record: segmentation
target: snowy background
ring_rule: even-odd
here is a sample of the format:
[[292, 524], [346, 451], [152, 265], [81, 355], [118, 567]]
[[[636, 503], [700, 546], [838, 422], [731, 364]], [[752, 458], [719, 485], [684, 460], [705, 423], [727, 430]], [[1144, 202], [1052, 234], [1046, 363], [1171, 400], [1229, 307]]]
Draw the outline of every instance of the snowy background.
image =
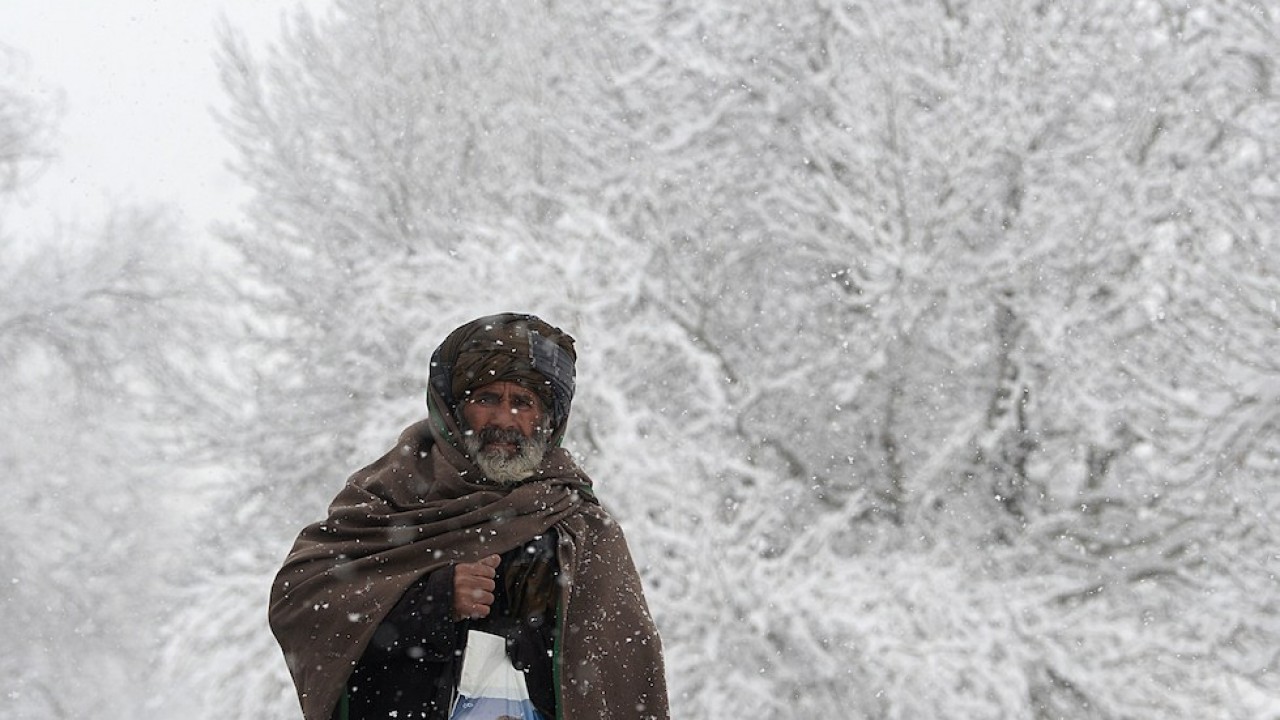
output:
[[83, 6], [63, 1], [0, 9], [0, 513], [0, 678], [5, 718], [298, 718], [297, 704], [265, 619], [268, 585], [299, 527], [319, 517], [348, 474], [381, 454], [422, 413], [427, 356], [448, 330], [480, 313], [532, 310], [579, 337], [580, 387], [568, 440], [628, 533], [665, 641], [675, 718], [1280, 718], [1280, 12], [1271, 3], [1082, 0], [1076, 3], [651, 0], [523, 2], [241, 2]]

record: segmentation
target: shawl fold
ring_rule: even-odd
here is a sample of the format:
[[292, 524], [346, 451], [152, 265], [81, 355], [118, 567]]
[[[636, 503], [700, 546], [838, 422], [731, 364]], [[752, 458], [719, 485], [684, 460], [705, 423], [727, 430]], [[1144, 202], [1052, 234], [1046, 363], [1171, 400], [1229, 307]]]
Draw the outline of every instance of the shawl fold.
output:
[[431, 571], [510, 550], [554, 526], [560, 538], [558, 552], [562, 581], [557, 643], [560, 717], [569, 720], [612, 718], [668, 718], [667, 698], [660, 641], [643, 596], [640, 581], [621, 529], [594, 499], [590, 481], [563, 448], [550, 449], [537, 474], [517, 486], [500, 486], [487, 481], [465, 455], [439, 436], [447, 429], [425, 420], [405, 430], [395, 448], [369, 466], [355, 473], [330, 505], [327, 518], [302, 530], [272, 586], [269, 619], [293, 678], [306, 720], [331, 720], [348, 678], [379, 624], [409, 586]]

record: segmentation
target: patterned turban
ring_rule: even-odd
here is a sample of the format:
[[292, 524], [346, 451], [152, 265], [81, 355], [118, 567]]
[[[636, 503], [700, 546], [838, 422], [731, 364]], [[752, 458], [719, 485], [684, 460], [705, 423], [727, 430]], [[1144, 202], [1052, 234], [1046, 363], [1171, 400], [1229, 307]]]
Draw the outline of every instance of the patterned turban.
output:
[[513, 382], [537, 393], [550, 412], [554, 429], [561, 429], [568, 415], [574, 392], [576, 355], [573, 337], [531, 314], [505, 313], [476, 319], [454, 330], [432, 354], [429, 380], [431, 389], [438, 394], [450, 412], [455, 412], [461, 400], [477, 388], [499, 381]]

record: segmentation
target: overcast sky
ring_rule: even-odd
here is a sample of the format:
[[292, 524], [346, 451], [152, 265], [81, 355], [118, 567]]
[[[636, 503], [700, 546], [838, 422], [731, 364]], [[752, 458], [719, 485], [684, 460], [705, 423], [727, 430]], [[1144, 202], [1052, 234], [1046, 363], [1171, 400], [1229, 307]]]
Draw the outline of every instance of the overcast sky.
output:
[[230, 213], [237, 202], [234, 179], [223, 167], [230, 149], [222, 139], [210, 110], [223, 102], [213, 58], [216, 22], [221, 14], [257, 42], [276, 34], [282, 13], [298, 0], [114, 0], [105, 3], [86, 0], [6, 0], [0, 13], [0, 43], [24, 54], [30, 89], [46, 96], [61, 92], [64, 111], [56, 150], [61, 158], [39, 182], [28, 208], [33, 216], [92, 217], [113, 202], [165, 202], [178, 208], [192, 231]]

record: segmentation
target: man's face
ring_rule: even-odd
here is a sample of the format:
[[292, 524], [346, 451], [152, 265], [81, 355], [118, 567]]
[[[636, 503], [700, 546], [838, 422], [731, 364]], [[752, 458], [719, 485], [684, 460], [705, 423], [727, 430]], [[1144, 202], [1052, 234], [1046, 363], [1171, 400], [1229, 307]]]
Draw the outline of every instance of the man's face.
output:
[[[462, 414], [468, 428], [477, 432], [492, 428], [500, 430], [514, 430], [526, 438], [532, 438], [535, 431], [541, 429], [544, 413], [541, 400], [537, 394], [513, 382], [499, 381], [481, 387], [471, 392], [463, 404]], [[484, 444], [486, 450], [492, 445], [511, 454], [518, 449], [511, 443], [498, 442]]]
[[536, 393], [513, 382], [499, 381], [481, 387], [471, 392], [462, 403], [463, 446], [490, 479], [502, 482], [517, 482], [526, 478], [536, 470], [546, 450], [546, 417], [541, 400]]

